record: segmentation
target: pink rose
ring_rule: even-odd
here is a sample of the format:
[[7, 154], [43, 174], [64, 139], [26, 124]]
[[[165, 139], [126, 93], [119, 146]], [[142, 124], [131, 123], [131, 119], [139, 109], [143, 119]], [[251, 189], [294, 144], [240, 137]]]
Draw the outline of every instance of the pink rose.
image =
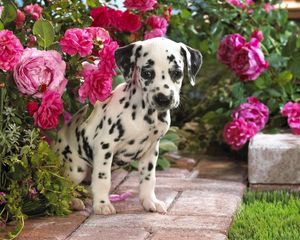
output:
[[267, 13], [271, 12], [271, 11], [276, 9], [275, 6], [269, 3], [265, 3], [263, 9], [264, 7], [265, 12]]
[[100, 27], [88, 27], [84, 29], [86, 31], [91, 35], [93, 40], [97, 42], [108, 43], [109, 43], [111, 39], [108, 32], [104, 29]]
[[263, 34], [260, 30], [256, 30], [252, 33], [251, 38], [255, 38], [259, 41], [261, 42], [263, 39]]
[[105, 45], [103, 49], [100, 52], [99, 50], [99, 55], [100, 61], [98, 66], [100, 71], [104, 74], [110, 76], [116, 75], [115, 74], [115, 70], [114, 70], [117, 66], [116, 67], [115, 59], [114, 55], [115, 51], [119, 46], [116, 41], [112, 41], [111, 43]]
[[119, 10], [112, 9], [105, 6], [106, 7], [101, 7], [95, 8], [91, 10], [91, 16], [93, 19], [93, 21], [92, 26], [97, 27], [102, 27], [108, 29], [112, 28], [115, 30], [116, 30], [120, 31], [120, 24], [122, 24], [121, 19], [123, 15], [123, 12]]
[[15, 22], [16, 22], [16, 26], [19, 30], [20, 27], [21, 29], [23, 25], [25, 20], [25, 14], [21, 11], [18, 9], [17, 10], [17, 16]]
[[250, 42], [246, 44], [241, 48], [233, 53], [232, 60], [230, 64], [232, 66], [230, 66], [237, 76], [239, 76], [242, 81], [248, 81], [255, 80], [261, 73], [267, 69], [269, 65], [267, 61], [266, 61], [263, 53], [260, 47], [260, 43], [259, 42], [256, 38], [252, 38]]
[[244, 0], [246, 1], [242, 0], [226, 0], [226, 2], [233, 6], [243, 9], [247, 8], [250, 5], [254, 3], [253, 0]]
[[56, 92], [52, 91], [47, 91], [43, 97], [41, 104], [38, 110], [34, 114], [34, 124], [39, 127], [43, 129], [51, 129], [56, 128], [59, 122], [58, 120], [59, 116], [63, 111], [63, 103], [60, 94]]
[[85, 57], [91, 54], [92, 53], [93, 45], [93, 41], [92, 36], [89, 32], [82, 29], [76, 28], [72, 28], [74, 29], [68, 29], [65, 33], [63, 37], [60, 41], [60, 44], [62, 51], [72, 56], [76, 55], [78, 53], [81, 57]]
[[295, 103], [289, 102], [285, 104], [281, 111], [281, 114], [284, 116], [288, 117], [288, 124], [294, 134], [300, 135], [300, 103]]
[[64, 121], [65, 124], [71, 123], [69, 122], [72, 120], [72, 116], [69, 112], [65, 111], [63, 113]]
[[260, 102], [257, 98], [253, 97], [248, 97], [247, 99], [247, 103], [242, 103], [238, 108], [233, 111], [232, 115], [231, 115], [233, 119], [243, 118], [246, 122], [254, 123], [257, 129], [256, 133], [257, 132], [264, 128], [264, 127], [268, 120], [269, 116], [269, 110], [267, 106]]
[[230, 66], [231, 64], [232, 58], [232, 54], [243, 47], [247, 42], [245, 38], [239, 34], [229, 34], [231, 35], [226, 35], [221, 41], [218, 48], [217, 53], [218, 59], [224, 64]]
[[121, 31], [128, 32], [135, 32], [139, 29], [141, 28], [141, 22], [139, 16], [136, 15], [127, 10], [122, 14], [121, 21], [118, 23], [120, 24], [119, 28]]
[[37, 4], [31, 4], [29, 5], [28, 5], [24, 7], [24, 11], [28, 14], [31, 15], [32, 19], [34, 20], [38, 20], [40, 17], [41, 19], [43, 8]]
[[19, 60], [24, 50], [22, 45], [20, 41], [11, 31], [7, 30], [1, 30], [0, 33], [0, 69], [5, 70], [3, 71], [8, 71], [12, 70], [15, 65]]
[[147, 24], [153, 29], [160, 29], [165, 33], [166, 33], [168, 24], [167, 20], [163, 17], [157, 16], [150, 16], [147, 20]]
[[27, 110], [30, 116], [33, 116], [34, 114], [38, 109], [38, 105], [35, 101], [31, 100], [33, 101], [29, 101], [27, 104]]
[[88, 98], [91, 103], [91, 104], [95, 104], [97, 100], [102, 101], [106, 100], [110, 95], [112, 90], [112, 80], [111, 76], [105, 74], [97, 68], [97, 66], [87, 63], [84, 66], [82, 73], [81, 73], [84, 79], [84, 82], [79, 89], [79, 100], [82, 101]]
[[225, 142], [229, 145], [230, 145], [233, 150], [238, 150], [242, 148], [247, 142], [247, 141], [253, 137], [256, 131], [256, 127], [254, 123], [248, 122], [242, 118], [237, 118], [239, 119], [234, 119], [233, 121], [226, 124], [223, 131], [223, 135]]
[[158, 37], [162, 37], [166, 34], [160, 29], [153, 29], [153, 30], [146, 32], [145, 31], [144, 40], [145, 40]]
[[38, 50], [34, 48], [25, 49], [21, 58], [19, 62], [15, 65], [13, 74], [16, 85], [20, 92], [27, 95], [31, 95], [37, 98], [42, 98], [45, 90], [50, 90], [55, 91], [61, 94], [63, 93], [67, 81], [64, 76], [66, 67], [66, 63], [62, 59], [60, 54], [56, 51], [52, 50], [46, 51]]
[[157, 0], [125, 0], [124, 5], [126, 8], [131, 9], [135, 9], [143, 12], [154, 9], [154, 6], [157, 2]]

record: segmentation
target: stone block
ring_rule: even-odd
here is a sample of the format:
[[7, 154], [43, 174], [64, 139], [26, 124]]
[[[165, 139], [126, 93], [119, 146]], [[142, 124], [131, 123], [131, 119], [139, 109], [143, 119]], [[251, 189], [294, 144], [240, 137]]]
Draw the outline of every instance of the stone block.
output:
[[250, 184], [300, 184], [300, 138], [299, 136], [287, 133], [283, 133], [281, 134], [257, 134], [250, 142], [248, 156], [248, 172]]

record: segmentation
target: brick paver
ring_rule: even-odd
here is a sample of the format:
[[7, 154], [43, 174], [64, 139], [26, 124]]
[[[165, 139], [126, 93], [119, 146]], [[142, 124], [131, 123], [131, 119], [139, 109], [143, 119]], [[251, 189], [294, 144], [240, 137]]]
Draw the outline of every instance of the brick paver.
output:
[[[25, 230], [18, 239], [24, 240], [28, 239], [35, 240], [51, 239], [56, 240], [80, 240], [78, 239], [91, 240], [101, 239], [108, 240], [118, 240], [122, 239], [135, 240], [174, 240], [178, 239], [201, 240], [225, 240], [233, 217], [240, 204], [245, 187], [242, 180], [244, 178], [236, 167], [236, 172], [229, 170], [230, 162], [213, 162], [213, 175], [217, 176], [217, 169], [220, 169], [220, 175], [229, 172], [230, 177], [216, 177], [210, 180], [208, 174], [205, 178], [201, 178], [201, 170], [199, 171], [200, 162], [197, 166], [193, 162], [194, 168], [185, 169], [171, 168], [165, 171], [157, 172], [157, 178], [156, 191], [157, 197], [166, 203], [168, 211], [165, 215], [154, 213], [145, 212], [142, 208], [138, 198], [138, 172], [132, 172], [129, 174], [124, 170], [119, 170], [113, 174], [113, 188], [114, 193], [120, 193], [126, 191], [132, 191], [132, 196], [125, 201], [116, 203], [114, 205], [118, 213], [112, 216], [105, 216], [89, 215], [89, 208], [86, 212], [72, 214], [71, 216], [60, 218], [61, 217], [36, 219], [26, 221], [26, 225]], [[189, 167], [192, 161], [188, 159]]]

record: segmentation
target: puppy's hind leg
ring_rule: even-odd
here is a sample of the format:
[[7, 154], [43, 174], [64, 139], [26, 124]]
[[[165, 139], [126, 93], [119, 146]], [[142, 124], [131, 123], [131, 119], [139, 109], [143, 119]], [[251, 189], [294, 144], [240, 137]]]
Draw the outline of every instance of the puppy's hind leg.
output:
[[[88, 170], [88, 166], [85, 163], [85, 162], [80, 159], [72, 159], [71, 158], [72, 162], [69, 162], [66, 167], [66, 175], [70, 178], [72, 182], [76, 185], [80, 184], [85, 178], [87, 174]], [[80, 211], [85, 209], [85, 206], [82, 200], [78, 198], [73, 198], [71, 201], [71, 209], [76, 211]]]

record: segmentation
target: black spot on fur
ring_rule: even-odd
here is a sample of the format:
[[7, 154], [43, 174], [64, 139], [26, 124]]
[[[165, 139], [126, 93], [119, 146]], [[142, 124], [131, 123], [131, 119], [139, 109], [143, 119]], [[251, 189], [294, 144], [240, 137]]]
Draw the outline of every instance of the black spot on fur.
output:
[[121, 119], [117, 119], [119, 120], [116, 122], [117, 129], [119, 132], [119, 134], [117, 138], [113, 140], [115, 141], [119, 141], [123, 135], [124, 135], [125, 131], [121, 122]]
[[125, 109], [129, 107], [130, 103], [129, 105], [129, 102], [126, 102], [124, 106]]
[[78, 167], [77, 170], [79, 172], [84, 172], [84, 170], [80, 167]]
[[153, 134], [154, 132], [155, 136], [158, 132], [158, 130], [154, 130]]
[[67, 158], [68, 160], [68, 154], [72, 154], [72, 150], [71, 152], [70, 147], [68, 144], [64, 149], [62, 153], [62, 154], [66, 160]]
[[139, 155], [141, 154], [143, 150], [142, 151], [141, 149], [137, 151], [133, 157], [132, 160], [137, 160], [141, 157]]
[[150, 162], [148, 165], [148, 171], [151, 171], [153, 168], [153, 164]]
[[151, 59], [150, 59], [147, 61], [147, 65], [152, 66], [153, 66], [155, 62]]
[[169, 89], [169, 86], [166, 84], [164, 84], [164, 88]]
[[169, 57], [168, 55], [167, 58], [169, 61], [170, 64], [173, 60], [174, 62], [175, 57], [172, 53]]
[[136, 88], [133, 88], [132, 94], [134, 95], [136, 92]]
[[115, 122], [114, 125], [113, 123], [110, 129], [109, 132], [110, 135], [113, 134], [114, 130], [116, 126]]
[[132, 112], [131, 117], [132, 115], [132, 120], [135, 120], [136, 118], [136, 112]]
[[155, 156], [158, 156], [158, 151], [155, 151]]
[[146, 137], [140, 141], [140, 145], [141, 144], [148, 140], [149, 138], [149, 136]]
[[58, 141], [60, 144], [62, 140], [60, 139]]
[[109, 159], [111, 156], [111, 152], [107, 152], [105, 155], [105, 159]]
[[108, 149], [109, 147], [109, 143], [104, 144], [102, 145], [102, 149]]
[[136, 62], [138, 58], [142, 56], [141, 55], [142, 46], [138, 46], [140, 47], [137, 47], [135, 54], [135, 60]]
[[162, 79], [165, 79], [165, 77], [166, 76], [162, 75]]
[[146, 57], [148, 54], [148, 52], [145, 52], [143, 55], [143, 57]]
[[103, 172], [99, 172], [98, 177], [100, 179], [107, 179], [106, 175], [107, 174]]
[[68, 158], [69, 162], [73, 162], [73, 161], [70, 157], [69, 160]]
[[119, 166], [124, 166], [128, 164], [128, 163], [122, 160], [117, 160], [113, 163]]
[[69, 168], [71, 172], [73, 171], [72, 167]]
[[134, 104], [132, 106], [133, 111], [134, 110], [138, 107]]
[[130, 140], [128, 143], [128, 144], [133, 145], [135, 142], [135, 140]]
[[155, 109], [153, 109], [149, 108], [148, 111], [148, 115], [152, 115], [155, 111]]
[[122, 104], [125, 100], [127, 98], [124, 97], [119, 100], [120, 104]]
[[142, 100], [142, 107], [144, 110], [145, 106], [145, 102], [146, 101]]
[[105, 109], [107, 105], [108, 104], [103, 104], [102, 109]]
[[160, 112], [158, 115], [159, 122], [160, 121], [164, 123], [168, 123], [167, 122], [165, 118], [167, 116], [167, 112]]
[[108, 124], [111, 125], [112, 121], [110, 117], [108, 120]]
[[149, 124], [155, 123], [154, 122], [154, 120], [149, 117], [149, 115], [145, 115], [144, 118], [145, 121]]
[[100, 203], [105, 203], [105, 201], [103, 200], [101, 200]]
[[85, 130], [84, 128], [81, 132], [82, 141], [83, 145], [83, 149], [87, 158], [91, 161], [92, 161], [94, 156], [92, 147], [90, 146], [88, 142], [88, 138], [86, 137], [85, 136]]

